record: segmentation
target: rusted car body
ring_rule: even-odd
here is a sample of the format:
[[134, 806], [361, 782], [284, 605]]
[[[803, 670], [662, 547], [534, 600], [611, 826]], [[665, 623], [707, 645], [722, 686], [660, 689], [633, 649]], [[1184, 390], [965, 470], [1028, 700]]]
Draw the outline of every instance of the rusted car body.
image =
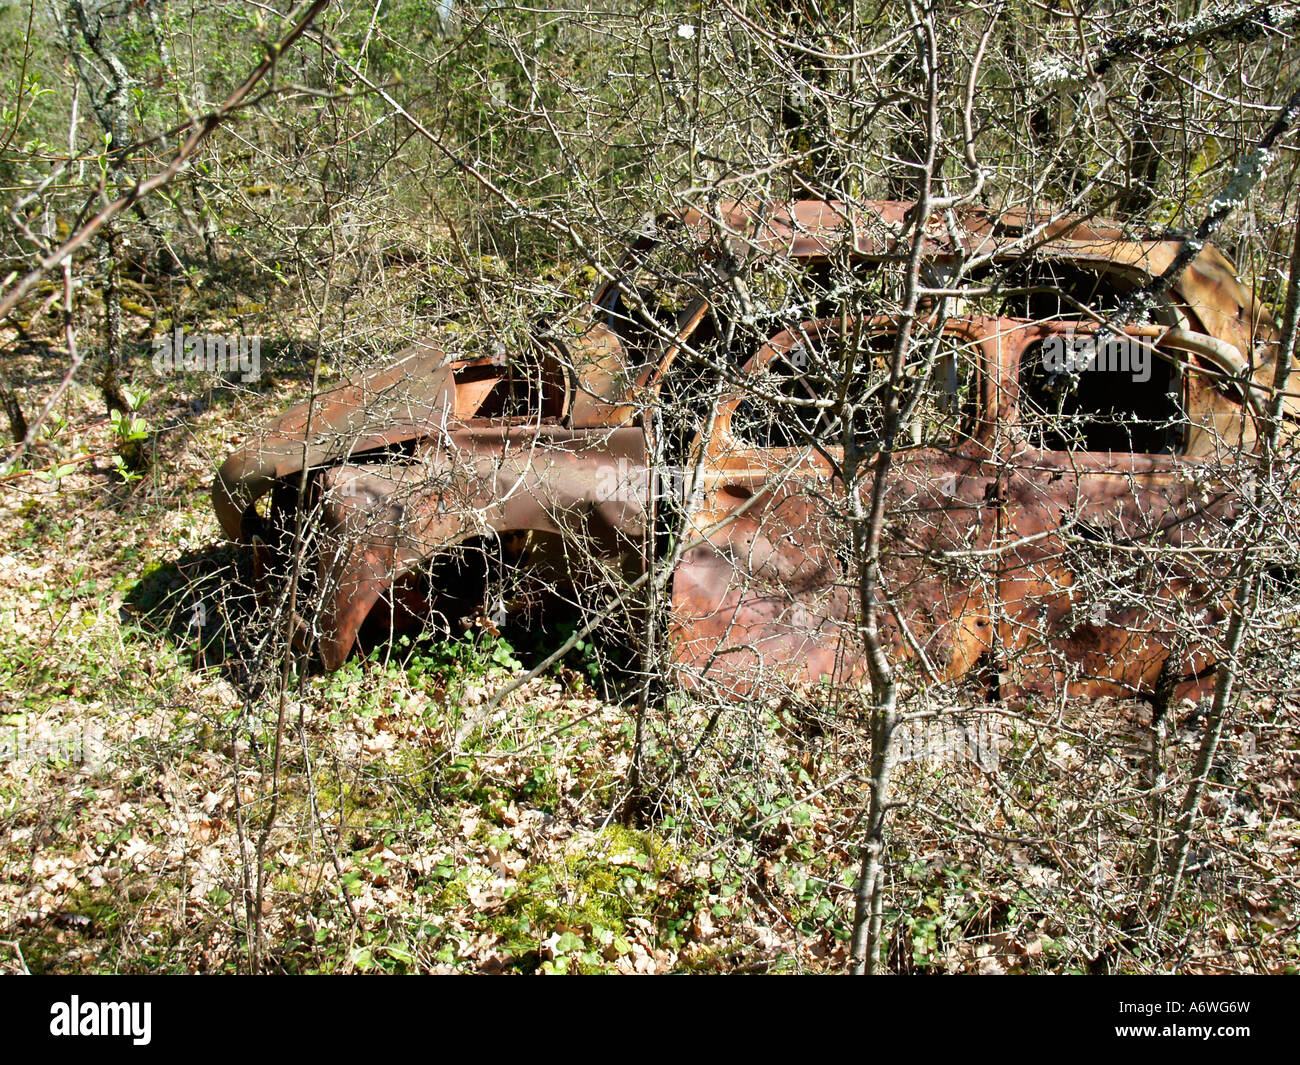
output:
[[[1214, 582], [1193, 566], [1172, 570], [1143, 562], [1164, 545], [1188, 555], [1233, 509], [1216, 470], [1252, 445], [1259, 395], [1251, 385], [1271, 378], [1276, 336], [1271, 320], [1220, 253], [1205, 247], [1148, 323], [1123, 329], [1154, 373], [1122, 390], [1086, 385], [1051, 408], [1036, 376], [1046, 344], [1078, 344], [1098, 327], [1087, 311], [1163, 272], [1180, 249], [1178, 240], [1130, 240], [1118, 228], [1048, 216], [967, 210], [954, 234], [939, 217], [926, 223], [925, 261], [940, 277], [951, 262], [978, 257], [1019, 270], [1023, 302], [989, 315], [951, 304], [940, 332], [960, 395], [895, 462], [888, 487], [890, 530], [884, 564], [883, 630], [899, 654], [941, 680], [975, 678], [996, 697], [1150, 693], [1163, 677], [1184, 694], [1201, 688], [1210, 658], [1182, 623], [1215, 624]], [[508, 357], [467, 358], [419, 343], [397, 360], [293, 408], [254, 436], [222, 466], [214, 485], [215, 511], [229, 536], [252, 544], [267, 572], [286, 551], [302, 497], [313, 516], [312, 566], [319, 609], [310, 626], [324, 668], [342, 664], [367, 617], [406, 598], [453, 601], [451, 612], [475, 608], [430, 570], [460, 543], [488, 540], [549, 580], [586, 575], [579, 596], [631, 586], [664, 551], [657, 531], [661, 458], [651, 415], [685, 373], [683, 355], [710, 327], [710, 298], [703, 294], [657, 319], [628, 308], [632, 265], [597, 290], [585, 329], [534, 360], [522, 386]], [[816, 446], [779, 426], [780, 413], [758, 411], [746, 381], [829, 343], [846, 320], [787, 321], [746, 357], [735, 381], [711, 397], [710, 432], [687, 449], [693, 494], [682, 551], [669, 580], [671, 645], [680, 680], [748, 695], [769, 678], [795, 683], [860, 677], [854, 588], [829, 436]], [[781, 205], [734, 204], [677, 218], [683, 231], [728, 257], [732, 276], [776, 262], [815, 264], [840, 256], [866, 272], [900, 259], [907, 203], [875, 202], [848, 218], [835, 204], [808, 201]], [[1077, 563], [1081, 544], [1100, 556], [1139, 561], [1134, 585], [1086, 603]], [[896, 326], [883, 317], [860, 326], [888, 344]], [[631, 264], [655, 242], [648, 236], [633, 251]], [[1099, 394], [1107, 416], [1088, 421]]]

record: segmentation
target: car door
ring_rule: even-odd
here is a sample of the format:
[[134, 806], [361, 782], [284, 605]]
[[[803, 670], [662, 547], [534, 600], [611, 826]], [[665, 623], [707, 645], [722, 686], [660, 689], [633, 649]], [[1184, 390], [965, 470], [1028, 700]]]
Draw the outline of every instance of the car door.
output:
[[[713, 432], [700, 455], [697, 504], [690, 515], [686, 549], [672, 577], [672, 623], [677, 667], [688, 684], [718, 682], [733, 691], [749, 692], [764, 681], [856, 680], [865, 675], [857, 627], [860, 614], [837, 463], [842, 455], [837, 422], [816, 407], [809, 366], [824, 362], [840, 323], [820, 322], [774, 336], [745, 366], [755, 385], [737, 390], [719, 402]], [[995, 438], [995, 344], [978, 321], [951, 321], [944, 329], [933, 376], [940, 407], [917, 416], [918, 436], [896, 458], [887, 489], [889, 528], [882, 560], [883, 598], [877, 605], [883, 633], [897, 652], [934, 676], [961, 677], [991, 659], [996, 630], [989, 618], [997, 571], [987, 553], [997, 534]], [[875, 321], [867, 331], [879, 349], [893, 347], [894, 325]], [[862, 397], [860, 433], [870, 434], [871, 403]]]
[[[1110, 356], [1079, 344], [1080, 333], [1067, 323], [1023, 326], [1005, 344], [1009, 423], [1000, 495], [1004, 512], [1000, 556], [1001, 695], [1017, 699], [1059, 699], [1071, 695], [1154, 696], [1158, 689], [1185, 695], [1205, 688], [1210, 662], [1205, 642], [1222, 612], [1214, 594], [1214, 557], [1197, 552], [1231, 514], [1231, 495], [1217, 479], [1213, 460], [1187, 455], [1189, 388], [1204, 386], [1136, 328], [1115, 341]], [[1060, 351], [1069, 351], [1073, 366], [1062, 365]]]

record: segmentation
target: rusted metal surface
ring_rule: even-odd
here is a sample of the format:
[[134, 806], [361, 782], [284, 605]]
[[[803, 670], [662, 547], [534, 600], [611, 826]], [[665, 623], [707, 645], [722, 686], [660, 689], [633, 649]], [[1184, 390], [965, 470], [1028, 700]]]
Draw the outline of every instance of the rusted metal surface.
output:
[[[1082, 552], [1131, 562], [1170, 546], [1187, 556], [1232, 510], [1223, 493], [1205, 492], [1205, 477], [1220, 440], [1253, 440], [1251, 408], [1224, 378], [1269, 377], [1276, 333], [1265, 312], [1219, 252], [1206, 247], [1151, 324], [1126, 330], [1158, 358], [1182, 360], [1183, 435], [1177, 454], [1051, 450], [1028, 429], [1024, 368], [1048, 338], [1087, 336], [1096, 322], [954, 315], [943, 328], [971, 361], [968, 425], [951, 439], [899, 453], [887, 490], [890, 518], [881, 629], [898, 654], [932, 677], [973, 681], [993, 694], [1018, 698], [1147, 692], [1172, 673], [1184, 694], [1200, 689], [1208, 660], [1185, 635], [1219, 617], [1203, 574], [1191, 565], [1147, 567], [1132, 596], [1083, 603], [1074, 562]], [[364, 375], [288, 411], [224, 464], [213, 487], [215, 508], [227, 534], [281, 553], [305, 469], [305, 500], [315, 516], [316, 648], [326, 669], [346, 659], [367, 616], [421, 566], [471, 540], [533, 537], [520, 565], [551, 565], [548, 578], [573, 576], [567, 545], [581, 545], [585, 567], [630, 582], [654, 556], [654, 500], [644, 417], [707, 308], [701, 300], [678, 318], [675, 344], [658, 335], [632, 345], [613, 317], [617, 290], [605, 284], [593, 298], [590, 328], [565, 344], [569, 372], [541, 371], [524, 415], [502, 404], [510, 386], [501, 360], [456, 360], [429, 344], [415, 345], [396, 364]], [[701, 460], [688, 546], [671, 578], [672, 642], [681, 681], [750, 693], [767, 680], [860, 679], [856, 592], [836, 508], [843, 494], [824, 455], [745, 439], [732, 423], [747, 393], [741, 388], [717, 406], [715, 431]], [[742, 262], [774, 257], [812, 262], [839, 253], [850, 238], [855, 261], [897, 258], [909, 204], [878, 202], [848, 221], [836, 204], [804, 202], [779, 205], [733, 204], [711, 219], [690, 211], [680, 219], [701, 247]], [[939, 218], [926, 225], [928, 260], [939, 265], [959, 254], [1022, 255], [1028, 238], [1037, 257], [1141, 284], [1167, 267], [1180, 247], [1175, 240], [1130, 240], [1116, 227], [1032, 213], [963, 212], [958, 248]], [[775, 335], [743, 369], [751, 374], [791, 353], [795, 332]], [[277, 501], [269, 519], [258, 515], [257, 499], [272, 490]], [[798, 337], [832, 333], [832, 323], [804, 323]]]
[[[1203, 497], [1196, 469], [1208, 465], [1208, 456], [1055, 452], [1029, 447], [1015, 422], [1020, 359], [1036, 343], [1075, 324], [968, 318], [948, 321], [946, 329], [980, 351], [985, 415], [969, 436], [948, 447], [922, 447], [897, 456], [887, 490], [891, 534], [883, 565], [888, 598], [882, 629], [897, 653], [950, 681], [984, 669], [988, 688], [1004, 696], [1152, 692], [1177, 629], [1186, 633], [1189, 614], [1202, 613], [1201, 626], [1214, 622], [1216, 609], [1186, 569], [1145, 570], [1148, 584], [1121, 603], [1082, 602], [1071, 591], [1076, 579], [1069, 565], [1083, 536], [1155, 557], [1162, 545], [1183, 549], [1210, 533], [1226, 512], [1222, 495]], [[678, 653], [696, 675], [717, 673], [738, 691], [749, 691], [765, 670], [808, 680], [828, 675], [860, 679], [866, 666], [852, 652], [852, 575], [829, 550], [836, 537], [829, 464], [815, 454], [796, 464], [786, 454], [748, 446], [731, 433], [730, 418], [743, 396], [723, 402], [704, 478], [704, 498], [692, 531], [708, 541], [685, 556], [673, 582]], [[1208, 665], [1192, 651], [1176, 672], [1191, 677]], [[1131, 335], [1147, 334], [1157, 348], [1166, 329], [1133, 326]], [[1191, 693], [1203, 682], [1193, 678], [1178, 690]], [[782, 343], [773, 343], [756, 361], [775, 355]]]
[[431, 446], [421, 447], [411, 461], [396, 465], [338, 465], [325, 470], [319, 483], [322, 495], [319, 587], [329, 589], [320, 620], [320, 653], [325, 669], [338, 668], [350, 651], [362, 622], [399, 576], [420, 562], [473, 537], [537, 533], [580, 543], [591, 561], [602, 560], [625, 574], [638, 567], [645, 534], [645, 498], [632, 492], [610, 492], [607, 499], [594, 498], [593, 486], [624, 471], [644, 469], [643, 437], [634, 427], [595, 436], [553, 426], [534, 429], [479, 427], [457, 429]]

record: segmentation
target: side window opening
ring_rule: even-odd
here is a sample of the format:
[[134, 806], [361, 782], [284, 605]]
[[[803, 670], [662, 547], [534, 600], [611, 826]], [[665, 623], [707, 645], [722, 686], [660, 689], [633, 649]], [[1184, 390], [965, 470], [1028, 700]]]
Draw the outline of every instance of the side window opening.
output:
[[[803, 329], [803, 336], [786, 350], [779, 353], [755, 376], [753, 391], [739, 400], [731, 416], [731, 431], [737, 438], [754, 447], [792, 448], [806, 446], [811, 440], [826, 446], [842, 446], [844, 421], [837, 403], [837, 368], [844, 365], [841, 342], [837, 331]], [[908, 369], [907, 395], [918, 397], [905, 426], [912, 446], [950, 447], [973, 433], [977, 416], [977, 348], [959, 337], [947, 334], [938, 338], [938, 349], [932, 352], [931, 341], [922, 337], [914, 346]], [[877, 331], [863, 338], [853, 373], [854, 387], [851, 394], [853, 431], [860, 445], [878, 444], [883, 437], [883, 399], [889, 359], [896, 341], [893, 332]], [[918, 380], [928, 362], [930, 369], [925, 381]]]
[[1027, 347], [1021, 355], [1019, 370], [1019, 423], [1030, 446], [1045, 451], [1111, 452], [1170, 455], [1182, 453], [1186, 444], [1186, 419], [1182, 399], [1183, 377], [1174, 363], [1159, 356], [1153, 347], [1126, 337], [1116, 337], [1098, 346], [1085, 339], [1055, 335]]

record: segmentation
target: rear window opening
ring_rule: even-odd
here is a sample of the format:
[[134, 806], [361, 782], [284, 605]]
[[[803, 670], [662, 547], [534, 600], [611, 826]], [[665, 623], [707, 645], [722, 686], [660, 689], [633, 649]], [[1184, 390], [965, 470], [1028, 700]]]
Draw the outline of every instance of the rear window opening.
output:
[[1025, 348], [1020, 360], [1018, 414], [1020, 427], [1030, 447], [1046, 451], [1114, 452], [1165, 455], [1181, 454], [1186, 448], [1187, 424], [1182, 398], [1184, 378], [1174, 363], [1159, 356], [1150, 345], [1140, 345], [1126, 337], [1112, 338], [1113, 344], [1092, 345], [1063, 336], [1054, 336]]

